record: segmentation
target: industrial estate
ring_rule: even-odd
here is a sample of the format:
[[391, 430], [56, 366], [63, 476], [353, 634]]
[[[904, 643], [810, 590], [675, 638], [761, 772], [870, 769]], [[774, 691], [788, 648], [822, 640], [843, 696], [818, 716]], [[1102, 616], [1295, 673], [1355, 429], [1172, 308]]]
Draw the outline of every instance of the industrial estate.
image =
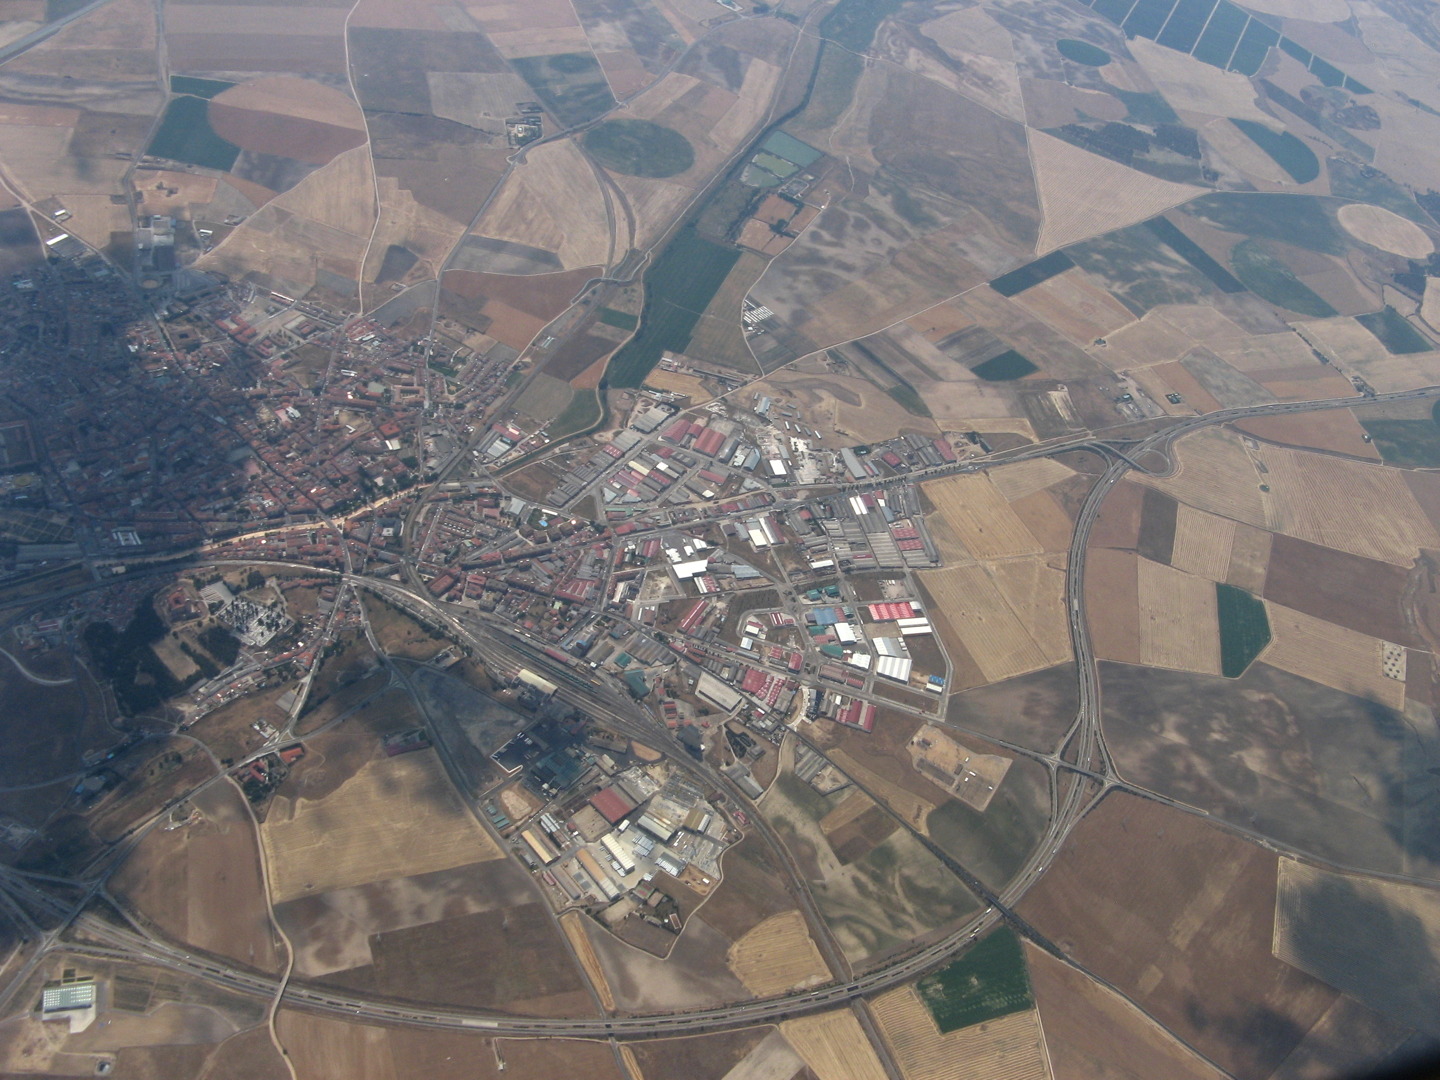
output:
[[0, 1076], [188, 1080], [950, 1080], [1356, 1080], [1440, 1070], [1440, 283], [1440, 10], [1406, 0], [343, 0], [13, 0], [0, 20]]

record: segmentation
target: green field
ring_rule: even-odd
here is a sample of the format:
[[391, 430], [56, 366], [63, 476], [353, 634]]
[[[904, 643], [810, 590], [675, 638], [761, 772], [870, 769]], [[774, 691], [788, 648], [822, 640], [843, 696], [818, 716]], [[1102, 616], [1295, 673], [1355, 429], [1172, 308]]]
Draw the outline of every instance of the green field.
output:
[[1092, 44], [1074, 39], [1061, 39], [1056, 42], [1057, 50], [1066, 58], [1077, 63], [1093, 67], [1101, 67], [1111, 62], [1111, 56], [1107, 51]]
[[1184, 211], [1225, 230], [1242, 236], [1271, 238], [1330, 255], [1342, 255], [1351, 247], [1351, 241], [1335, 220], [1331, 209], [1336, 203], [1308, 195], [1276, 193], [1237, 193], [1206, 195], [1186, 205]]
[[1217, 612], [1220, 640], [1222, 674], [1227, 678], [1238, 678], [1271, 641], [1271, 631], [1263, 602], [1244, 590], [1224, 583], [1217, 583]]
[[1033, 1004], [1023, 952], [1019, 940], [1009, 928], [1002, 927], [983, 939], [960, 958], [916, 982], [916, 989], [942, 1034], [958, 1030], [1030, 1008]]
[[1249, 120], [1231, 118], [1231, 123], [1267, 154], [1297, 183], [1307, 183], [1317, 178], [1320, 170], [1319, 162], [1314, 153], [1306, 144], [1288, 131], [1277, 133], [1265, 125]]
[[160, 126], [146, 151], [148, 155], [222, 171], [230, 170], [241, 149], [213, 132], [208, 119], [208, 101], [199, 97], [186, 95], [172, 99], [167, 106]]
[[1158, 217], [1144, 224], [1168, 247], [1224, 293], [1237, 293], [1245, 291], [1245, 287], [1222, 266], [1166, 218]]
[[1011, 349], [999, 355], [974, 366], [971, 370], [976, 376], [985, 381], [1013, 381], [1024, 377], [1038, 370], [1037, 366], [1027, 358], [1015, 350]]
[[1076, 264], [1062, 251], [1058, 250], [993, 279], [989, 283], [990, 287], [1004, 297], [1012, 297], [1038, 284], [1071, 268]]
[[1386, 305], [1380, 311], [1356, 316], [1356, 320], [1376, 337], [1384, 346], [1389, 353], [1398, 355], [1428, 352], [1435, 346], [1391, 306]]
[[885, 390], [887, 394], [909, 412], [913, 415], [927, 418], [933, 416], [916, 390], [908, 384], [891, 386]]
[[606, 120], [585, 133], [582, 140], [584, 148], [604, 167], [623, 174], [651, 178], [670, 177], [686, 171], [694, 165], [693, 148], [687, 139], [677, 131], [645, 120], [627, 119]]
[[1377, 419], [1360, 421], [1371, 437], [1374, 445], [1386, 463], [1403, 467], [1440, 468], [1440, 422], [1420, 419]]
[[632, 314], [607, 307], [601, 307], [598, 312], [599, 322], [624, 330], [634, 330], [638, 325], [639, 320], [637, 316]]
[[597, 61], [589, 53], [564, 53], [552, 55], [522, 58], [512, 61], [517, 72], [531, 87], [539, 101], [566, 127], [578, 126], [601, 116], [616, 104]]
[[1249, 289], [1264, 299], [1278, 306], [1300, 314], [1318, 318], [1331, 317], [1337, 314], [1333, 307], [1296, 277], [1284, 263], [1270, 254], [1257, 240], [1244, 240], [1233, 249], [1230, 261], [1236, 277]]
[[170, 80], [170, 88], [173, 93], [180, 94], [186, 94], [206, 99], [210, 99], [237, 84], [232, 82], [187, 76], [171, 75]]
[[697, 322], [740, 257], [740, 250], [703, 239], [690, 225], [679, 232], [643, 277], [646, 297], [637, 335], [615, 354], [607, 369], [607, 385], [614, 387], [639, 387], [665, 351], [685, 352]]
[[597, 396], [593, 390], [583, 389], [575, 391], [571, 401], [547, 426], [547, 433], [553, 441], [586, 429], [601, 419], [601, 407]]

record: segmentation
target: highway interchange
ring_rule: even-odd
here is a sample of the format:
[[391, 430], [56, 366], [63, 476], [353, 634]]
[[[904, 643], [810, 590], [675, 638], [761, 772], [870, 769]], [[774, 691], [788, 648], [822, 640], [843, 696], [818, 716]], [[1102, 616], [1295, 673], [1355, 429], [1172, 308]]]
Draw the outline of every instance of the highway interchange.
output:
[[[802, 881], [793, 889], [837, 978], [828, 985], [759, 1000], [665, 1014], [552, 1018], [520, 1017], [476, 1010], [432, 1007], [348, 994], [261, 974], [163, 940], [138, 927], [126, 927], [89, 909], [109, 874], [145, 829], [104, 860], [104, 871], [81, 883], [79, 900], [58, 898], [50, 888], [59, 880], [0, 868], [0, 896], [8, 913], [31, 927], [40, 940], [20, 975], [0, 990], [0, 1002], [11, 995], [49, 952], [150, 963], [239, 992], [273, 998], [281, 992], [285, 1004], [375, 1022], [478, 1031], [507, 1036], [537, 1035], [621, 1039], [711, 1032], [840, 1007], [905, 982], [947, 961], [985, 930], [1005, 920], [1043, 947], [1054, 949], [1012, 912], [1038, 880], [1085, 813], [1108, 789], [1125, 784], [1116, 773], [1101, 728], [1101, 693], [1085, 608], [1083, 555], [1107, 494], [1127, 473], [1153, 459], [1164, 463], [1158, 474], [1170, 471], [1169, 450], [1175, 439], [1199, 428], [1260, 416], [1349, 408], [1360, 400], [1346, 398], [1254, 406], [1180, 419], [1143, 438], [1111, 445], [1089, 437], [1031, 446], [849, 489], [875, 489], [953, 473], [977, 471], [1020, 460], [1082, 450], [1105, 454], [1109, 460], [1078, 512], [1069, 549], [1066, 603], [1079, 689], [1077, 716], [1051, 754], [1039, 756], [1050, 767], [1051, 810], [1049, 824], [1014, 879], [994, 893], [921, 836], [922, 841], [958, 873], [985, 908], [942, 939], [896, 957], [874, 970], [852, 975], [824, 930], [824, 922]], [[446, 627], [489, 664], [540, 666], [559, 686], [558, 696], [621, 732], [665, 749], [681, 766], [700, 772], [711, 786], [727, 791], [733, 804], [744, 797], [717, 772], [690, 760], [662, 727], [640, 718], [622, 695], [560, 665], [508, 628], [456, 617], [416, 586], [340, 572], [315, 571], [373, 591]], [[1363, 398], [1377, 404], [1437, 397], [1440, 387]], [[770, 827], [752, 810], [748, 820], [764, 834]], [[218, 564], [224, 560], [202, 559], [187, 565]], [[174, 572], [178, 563], [154, 572]]]

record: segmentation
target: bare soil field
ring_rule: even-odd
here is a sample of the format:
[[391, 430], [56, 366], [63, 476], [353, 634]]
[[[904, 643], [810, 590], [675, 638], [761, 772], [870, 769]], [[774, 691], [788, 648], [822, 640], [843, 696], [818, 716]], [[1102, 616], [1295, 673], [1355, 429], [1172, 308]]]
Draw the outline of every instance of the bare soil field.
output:
[[1431, 385], [1437, 351], [1402, 354], [1391, 354], [1371, 332], [1351, 318], [1337, 317], [1300, 323], [1296, 326], [1307, 340], [1330, 359], [1341, 372], [1358, 374], [1381, 393], [1401, 391]]
[[[1020, 520], [1047, 552], [1056, 554], [1062, 559], [1067, 557], [1074, 524], [1073, 516], [1064, 503], [1069, 491], [1049, 489], [1035, 492], [1013, 501], [1011, 505]], [[1078, 485], [1087, 485], [1086, 481], [1081, 480]]]
[[830, 971], [810, 934], [804, 918], [799, 911], [789, 911], [770, 917], [731, 945], [726, 962], [753, 995], [762, 997], [825, 982], [830, 976]]
[[1015, 303], [1078, 346], [1085, 347], [1092, 345], [1097, 338], [1106, 338], [1134, 320], [1133, 315], [1081, 269], [1073, 268], [1023, 292], [1013, 299]]
[[727, 1080], [732, 1070], [776, 1033], [776, 1029], [769, 1026], [739, 1029], [716, 1034], [684, 1038], [643, 1041], [627, 1044], [645, 1080], [668, 1080], [672, 1077], [683, 1077], [687, 1080]]
[[372, 964], [329, 974], [324, 982], [363, 992], [484, 1009], [495, 1009], [518, 1015], [559, 1016], [590, 1014], [595, 1009], [584, 979], [546, 903], [538, 900], [506, 908], [502, 916], [492, 911], [452, 916], [436, 921], [376, 934], [371, 940]]
[[567, 912], [559, 918], [559, 924], [586, 977], [600, 998], [602, 1006], [609, 1011], [615, 1009], [615, 1002], [598, 957], [582, 924], [585, 916], [578, 912]]
[[1413, 736], [1406, 717], [1373, 701], [1350, 696], [1259, 662], [1235, 679], [1101, 663], [1105, 731], [1121, 774], [1146, 787], [1320, 857], [1364, 869], [1432, 877], [1440, 873], [1440, 849], [1434, 830], [1435, 809], [1424, 800], [1438, 783], [1428, 770], [1423, 741]]
[[1075, 475], [1074, 470], [1052, 458], [1036, 458], [1028, 461], [1019, 462], [992, 470], [988, 474], [994, 487], [1004, 499], [1012, 503], [1056, 484]]
[[1215, 588], [1211, 582], [1141, 557], [1137, 564], [1137, 590], [1140, 638], [1140, 662], [1148, 666], [1173, 668], [1210, 674], [1220, 674], [1220, 652]]
[[501, 853], [457, 797], [433, 750], [426, 749], [397, 757], [373, 759], [333, 793], [316, 802], [303, 797], [293, 801], [278, 795], [262, 832], [269, 860], [272, 890], [277, 902], [394, 877], [404, 877], [500, 857]]
[[1232, 837], [1187, 814], [1124, 795], [1110, 795], [1083, 820], [1040, 883], [1020, 904], [1021, 913], [1089, 969], [1118, 987], [1164, 1025], [1232, 1074], [1247, 1078], [1267, 1077], [1336, 999], [1336, 991], [1270, 956], [1277, 859], [1258, 847]]
[[874, 1000], [872, 1010], [906, 1080], [947, 1080], [958, 1075], [993, 1077], [997, 1080], [1051, 1080], [1043, 1033], [1034, 1008], [941, 1035], [929, 1012], [912, 987], [905, 986], [882, 995]]
[[1135, 550], [1138, 544], [1144, 489], [1132, 480], [1127, 478], [1114, 485], [1106, 495], [1091, 533], [1091, 548], [1106, 547], [1127, 550]]
[[1345, 410], [1331, 410], [1303, 415], [1286, 415], [1248, 419], [1235, 424], [1238, 429], [1265, 441], [1293, 447], [1327, 450], [1377, 462], [1381, 458], [1373, 443], [1364, 441], [1365, 432], [1351, 411]]
[[1413, 647], [1424, 647], [1423, 641], [1414, 634], [1407, 618], [1407, 573], [1399, 566], [1347, 554], [1290, 537], [1276, 536], [1271, 544], [1264, 593], [1267, 600], [1352, 630]]
[[1086, 611], [1090, 611], [1090, 632], [1097, 657], [1134, 664], [1140, 663], [1140, 605], [1139, 558], [1133, 553], [1093, 546], [1086, 555]]
[[[63, 776], [81, 767], [83, 755], [88, 751], [118, 741], [100, 711], [91, 707], [79, 679], [90, 680], [88, 675], [76, 665], [77, 680], [58, 686], [44, 685], [26, 678], [11, 659], [0, 655], [0, 699], [5, 702], [1, 724], [7, 749], [0, 770], [0, 784], [23, 785]], [[34, 661], [21, 659], [28, 667]], [[66, 678], [63, 673], [49, 678]]]
[[1066, 663], [990, 685], [951, 695], [945, 720], [961, 731], [1005, 738], [1035, 749], [1050, 750], [1073, 720], [1077, 705], [1075, 672], [1072, 664]]
[[1043, 132], [1030, 129], [1029, 141], [1044, 222], [1035, 248], [1041, 254], [1142, 221], [1204, 193], [1204, 189], [1162, 180], [1098, 156]]
[[623, 1012], [652, 1012], [698, 1007], [748, 999], [752, 995], [726, 964], [725, 957], [732, 942], [707, 922], [703, 910], [686, 921], [681, 935], [665, 961], [623, 942], [588, 918], [582, 922], [619, 1010]]
[[534, 902], [534, 885], [517, 864], [504, 858], [406, 877], [398, 877], [306, 896], [276, 905], [276, 915], [296, 952], [296, 973], [310, 979], [373, 963], [372, 943], [374, 936], [425, 925], [458, 916], [500, 911]]
[[1043, 1026], [1048, 1054], [1056, 1080], [1151, 1080], [1161, 1076], [1175, 1080], [1222, 1080], [1227, 1075], [1197, 1056], [1151, 1018], [1119, 995], [1027, 942], [1025, 953], [1034, 997]]
[[852, 1012], [843, 1009], [782, 1022], [780, 1031], [803, 1059], [818, 1080], [884, 1080], [886, 1074], [864, 1032]]
[[[1424, 989], [1440, 978], [1440, 956], [1432, 943], [1440, 926], [1440, 903], [1432, 890], [1318, 869], [1291, 859], [1281, 859], [1276, 911], [1275, 953], [1279, 958], [1321, 979], [1391, 1019], [1440, 1037], [1440, 1023], [1427, 1005]], [[1351, 931], [1335, 935], [1333, 928], [1341, 924]]]
[[1272, 642], [1261, 656], [1265, 663], [1351, 695], [1376, 701], [1392, 709], [1403, 709], [1405, 702], [1405, 682], [1385, 677], [1382, 670], [1381, 640], [1341, 627], [1309, 615], [1270, 603], [1266, 605], [1273, 636]]
[[752, 834], [726, 851], [722, 859], [722, 882], [707, 901], [704, 910], [706, 921], [727, 938], [736, 941], [769, 917], [794, 908], [794, 903], [786, 889], [783, 871], [774, 861], [775, 857], [761, 837]]
[[494, 1039], [464, 1032], [382, 1027], [350, 1023], [283, 1008], [276, 1017], [279, 1034], [301, 1078], [342, 1076], [355, 1080], [405, 1080], [418, 1075], [443, 1080], [553, 1080], [557, 1076], [584, 1076], [602, 1080], [622, 1080], [610, 1048], [603, 1043], [558, 1039]]
[[203, 817], [198, 823], [177, 828], [151, 830], [111, 881], [114, 893], [169, 937], [233, 959], [250, 968], [273, 972], [277, 967], [277, 945], [268, 914], [254, 826], [239, 791], [229, 783], [214, 785], [192, 803]]

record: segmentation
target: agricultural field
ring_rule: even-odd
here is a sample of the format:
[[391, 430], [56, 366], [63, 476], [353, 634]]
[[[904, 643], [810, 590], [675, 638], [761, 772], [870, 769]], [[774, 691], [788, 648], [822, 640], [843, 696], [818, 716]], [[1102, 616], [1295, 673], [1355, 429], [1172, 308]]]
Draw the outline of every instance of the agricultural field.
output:
[[809, 933], [802, 915], [797, 910], [774, 915], [744, 935], [731, 946], [727, 962], [752, 994], [762, 997], [823, 982], [829, 978], [829, 970]]
[[255, 828], [238, 787], [227, 784], [214, 786], [191, 802], [196, 819], [177, 828], [151, 830], [112, 879], [112, 892], [133, 912], [171, 938], [235, 960], [249, 968], [270, 971], [277, 970], [279, 945], [269, 919]]
[[896, 831], [855, 862], [843, 863], [823, 830], [821, 820], [833, 809], [835, 796], [822, 796], [787, 772], [781, 772], [760, 805], [798, 861], [844, 954], [857, 963], [949, 924], [976, 909], [974, 900], [955, 877], [907, 833]]
[[1046, 1060], [1045, 1041], [1036, 1011], [1028, 1009], [946, 1034], [940, 1032], [915, 987], [902, 987], [878, 997], [871, 1006], [884, 1037], [907, 1080], [944, 1080], [962, 1069], [965, 1075], [1002, 1076], [1016, 1080], [1047, 1080], [1051, 1074]]
[[783, 1021], [779, 1030], [819, 1080], [883, 1080], [886, 1074], [854, 1014], [847, 1009]]
[[1370, 870], [1434, 877], [1440, 872], [1440, 854], [1427, 831], [1432, 811], [1401, 794], [1407, 784], [1417, 793], [1435, 784], [1426, 771], [1424, 741], [1410, 733], [1405, 714], [1365, 697], [1356, 697], [1270, 666], [1261, 660], [1236, 679], [1102, 662], [1105, 732], [1121, 774], [1146, 787], [1319, 856]]
[[1031, 995], [1025, 957], [1019, 940], [1010, 929], [1002, 927], [970, 947], [963, 956], [917, 982], [915, 990], [934, 1020], [941, 1034], [980, 1024], [1031, 1008], [1034, 1003]]
[[376, 757], [332, 792], [315, 801], [303, 793], [290, 797], [278, 794], [262, 830], [274, 899], [278, 902], [355, 885], [430, 872], [499, 857], [501, 853], [454, 793], [434, 751], [423, 750], [392, 758]]
[[1336, 990], [1274, 958], [1270, 953], [1277, 868], [1276, 856], [1212, 827], [1198, 818], [1125, 795], [1110, 795], [1084, 819], [1041, 882], [1021, 903], [1019, 913], [1097, 976], [1103, 978], [1152, 1017], [1229, 1073], [1246, 1076], [1268, 1076], [1334, 1002]]

